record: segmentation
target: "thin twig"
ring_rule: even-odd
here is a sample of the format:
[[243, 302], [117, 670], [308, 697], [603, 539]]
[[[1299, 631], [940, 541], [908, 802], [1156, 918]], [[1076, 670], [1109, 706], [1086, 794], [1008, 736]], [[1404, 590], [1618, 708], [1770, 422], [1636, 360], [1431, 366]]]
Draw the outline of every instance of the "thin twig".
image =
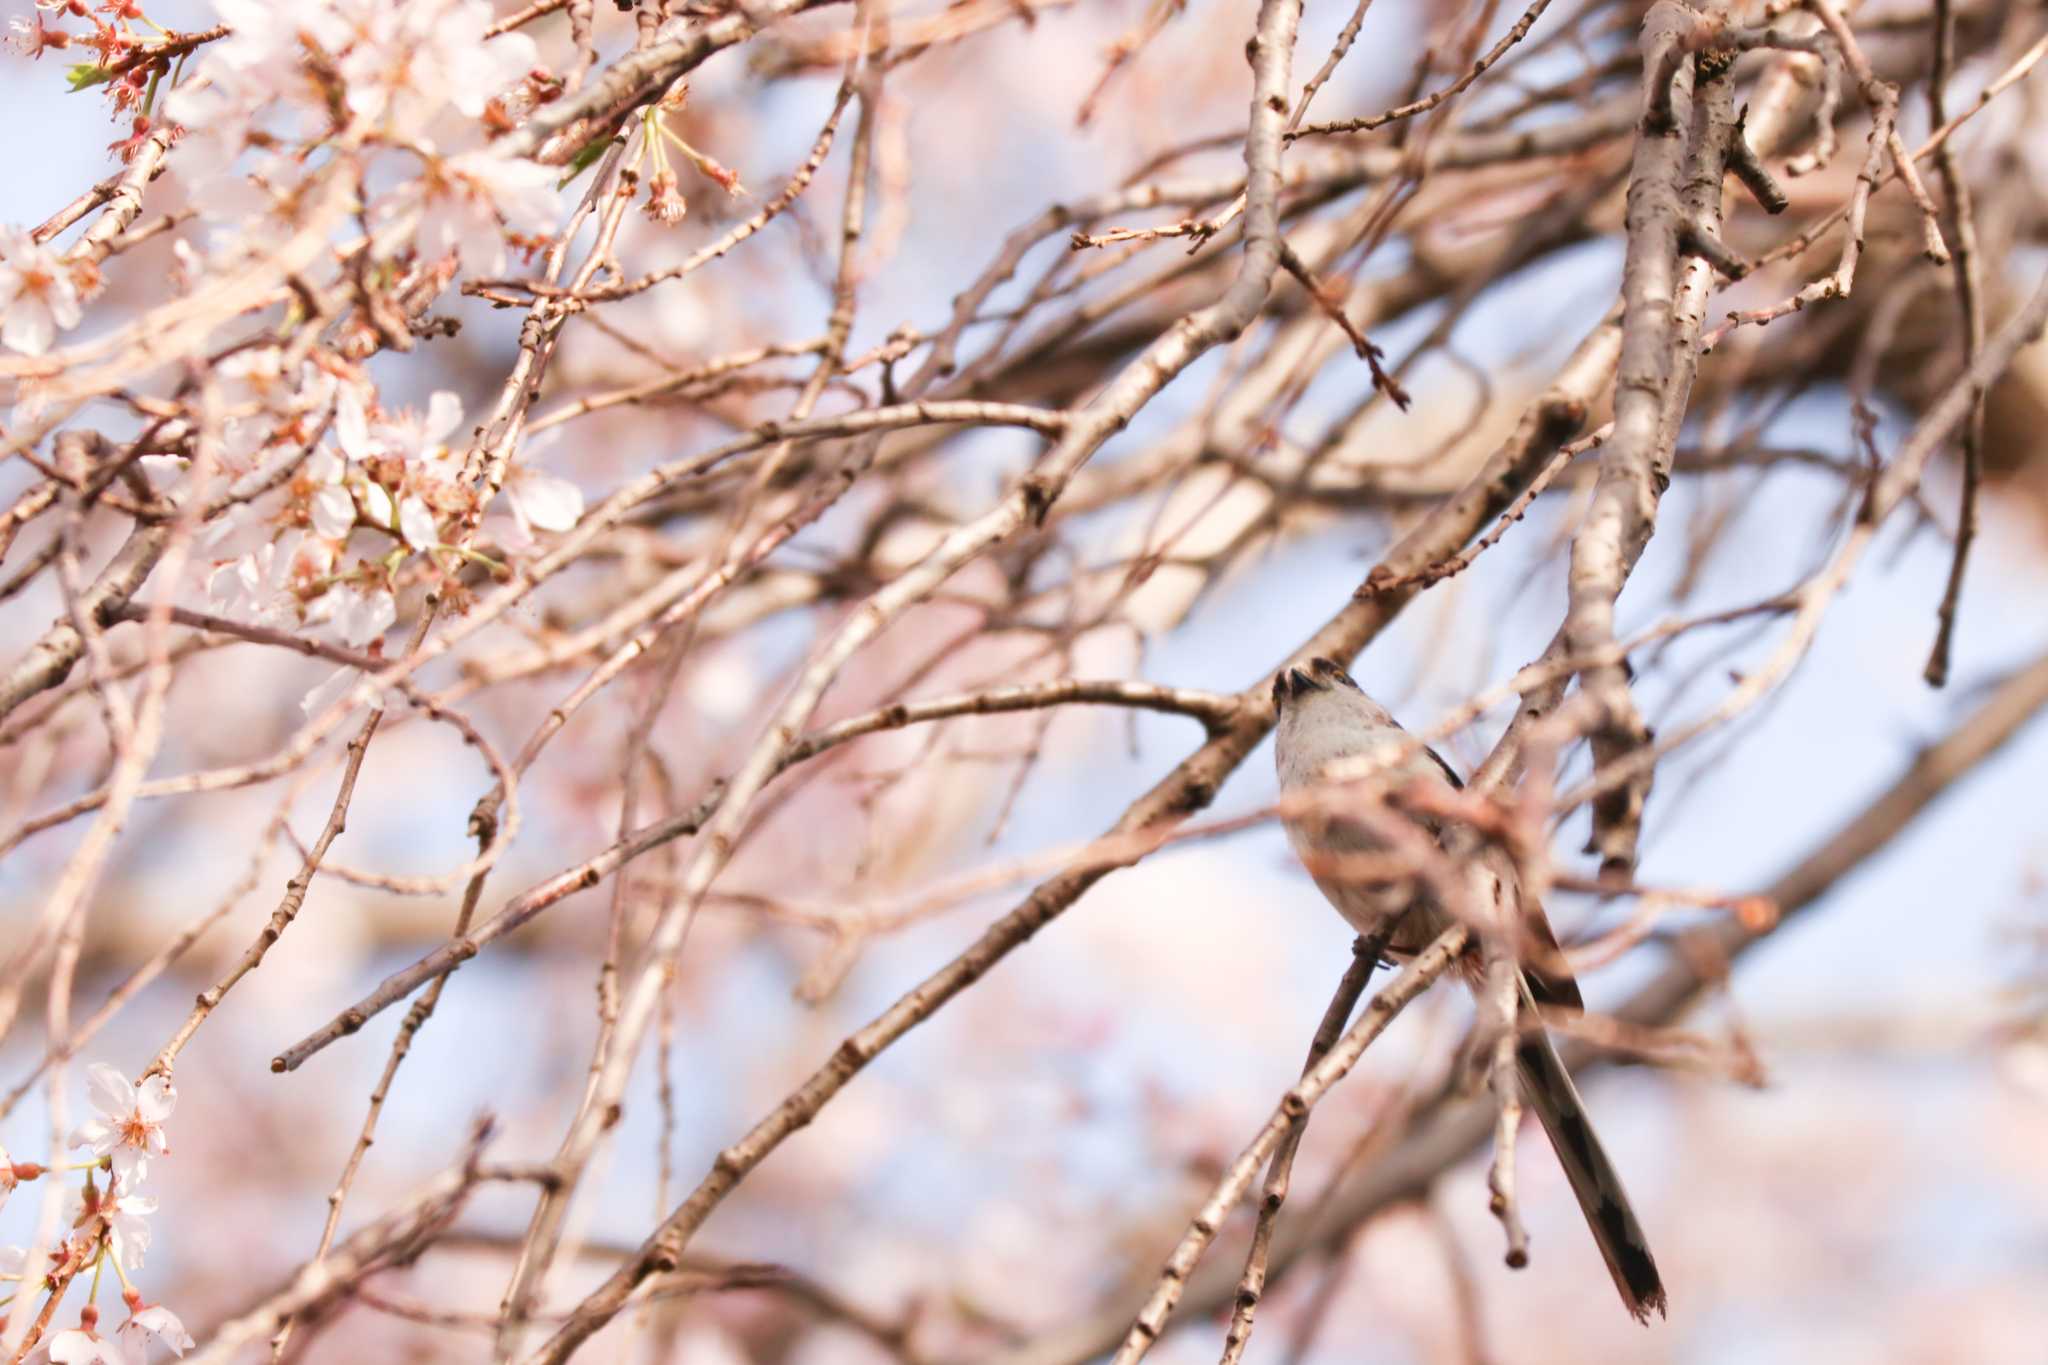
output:
[[1343, 1078], [1398, 1013], [1455, 963], [1471, 933], [1460, 924], [1444, 930], [1368, 1003], [1358, 1021], [1283, 1099], [1261, 1130], [1224, 1172], [1166, 1262], [1158, 1282], [1113, 1358], [1112, 1365], [1135, 1365], [1161, 1336], [1193, 1270], [1257, 1172], [1330, 1087]]
[[[1222, 1358], [1222, 1365], [1238, 1365], [1248, 1344], [1265, 1282], [1273, 1231], [1289, 1191], [1294, 1158], [1306, 1129], [1307, 1113], [1291, 1123], [1268, 1164], [1251, 1245], [1240, 1281]], [[1353, 958], [1338, 985], [1313, 1036], [1302, 1073], [1305, 1078], [1338, 1042], [1393, 933], [1391, 924], [1372, 937], [1360, 936], [1353, 944]]]

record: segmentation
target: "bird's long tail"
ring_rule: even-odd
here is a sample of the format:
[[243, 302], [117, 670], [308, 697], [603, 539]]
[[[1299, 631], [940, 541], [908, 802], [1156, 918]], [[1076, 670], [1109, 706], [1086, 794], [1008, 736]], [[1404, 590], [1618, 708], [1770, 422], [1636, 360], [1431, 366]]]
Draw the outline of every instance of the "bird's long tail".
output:
[[[1517, 1060], [1526, 1104], [1535, 1112], [1552, 1145], [1626, 1307], [1639, 1322], [1647, 1322], [1650, 1311], [1666, 1313], [1666, 1293], [1649, 1248], [1618, 1175], [1600, 1143], [1569, 1074], [1550, 1041], [1538, 1025], [1518, 1043]], [[1533, 1001], [1525, 1001], [1525, 1009], [1534, 1016]]]

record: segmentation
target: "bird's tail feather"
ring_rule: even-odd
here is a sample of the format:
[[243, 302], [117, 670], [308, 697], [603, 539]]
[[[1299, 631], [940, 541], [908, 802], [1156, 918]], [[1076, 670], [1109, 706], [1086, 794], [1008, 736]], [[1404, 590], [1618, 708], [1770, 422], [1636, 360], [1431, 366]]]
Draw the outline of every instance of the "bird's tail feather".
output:
[[1650, 1311], [1666, 1313], [1666, 1293], [1645, 1238], [1617, 1174], [1592, 1127], [1573, 1082], [1551, 1042], [1538, 1026], [1518, 1043], [1517, 1058], [1526, 1104], [1535, 1112], [1552, 1145], [1626, 1307], [1639, 1322], [1647, 1322]]

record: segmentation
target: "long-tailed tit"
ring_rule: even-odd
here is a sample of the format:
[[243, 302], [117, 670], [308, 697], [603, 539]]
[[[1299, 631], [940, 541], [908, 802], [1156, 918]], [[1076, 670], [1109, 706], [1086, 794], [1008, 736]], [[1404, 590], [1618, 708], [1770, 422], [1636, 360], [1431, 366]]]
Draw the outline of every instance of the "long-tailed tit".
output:
[[[1526, 1104], [1537, 1113], [1625, 1304], [1638, 1321], [1665, 1310], [1666, 1294], [1638, 1221], [1564, 1065], [1536, 1019], [1538, 1004], [1582, 1009], [1579, 986], [1564, 966], [1551, 930], [1538, 907], [1520, 905], [1512, 864], [1498, 849], [1464, 850], [1473, 884], [1505, 905], [1534, 950], [1518, 966], [1518, 1000], [1525, 1030], [1517, 1044], [1516, 1061]], [[1382, 793], [1455, 788], [1463, 784], [1440, 756], [1411, 737], [1332, 660], [1320, 658], [1280, 671], [1272, 688], [1278, 712], [1277, 765], [1283, 794], [1296, 794], [1343, 779], [1366, 777]], [[1418, 952], [1452, 922], [1426, 876], [1358, 874], [1360, 863], [1398, 853], [1399, 840], [1387, 820], [1410, 821], [1423, 837], [1448, 848], [1448, 832], [1436, 818], [1392, 804], [1348, 815], [1326, 803], [1285, 821], [1290, 842], [1328, 900], [1360, 934], [1370, 936], [1394, 926], [1387, 950], [1399, 956]], [[1475, 953], [1466, 972], [1476, 988], [1484, 975]]]

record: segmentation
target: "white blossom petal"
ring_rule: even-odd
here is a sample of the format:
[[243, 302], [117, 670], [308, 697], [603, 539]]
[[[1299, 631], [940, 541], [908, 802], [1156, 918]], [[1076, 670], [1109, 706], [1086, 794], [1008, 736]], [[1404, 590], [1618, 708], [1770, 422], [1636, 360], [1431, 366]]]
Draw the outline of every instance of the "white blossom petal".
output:
[[69, 1139], [69, 1145], [76, 1148], [87, 1148], [97, 1156], [103, 1155], [118, 1142], [118, 1129], [103, 1120], [95, 1119], [83, 1122], [74, 1130]]
[[322, 488], [314, 498], [311, 511], [313, 524], [319, 534], [337, 540], [345, 540], [356, 520], [356, 504], [345, 487], [338, 484], [331, 484]]
[[508, 493], [520, 518], [533, 526], [550, 531], [566, 531], [576, 524], [585, 509], [582, 491], [572, 482], [555, 476], [528, 470], [512, 481]]
[[88, 1100], [103, 1117], [119, 1121], [133, 1110], [135, 1102], [135, 1089], [119, 1069], [104, 1063], [95, 1063], [87, 1067], [88, 1082], [87, 1091]]
[[358, 497], [365, 518], [379, 527], [390, 528], [394, 523], [395, 508], [388, 491], [380, 484], [370, 482], [362, 485], [358, 490]]
[[136, 1111], [146, 1124], [160, 1125], [169, 1118], [176, 1106], [176, 1089], [162, 1073], [149, 1075], [136, 1089]]
[[523, 554], [535, 548], [538, 543], [526, 521], [515, 513], [508, 516], [500, 516], [495, 513], [486, 518], [484, 525], [488, 533], [498, 544], [502, 550], [515, 555]]
[[122, 1189], [133, 1189], [143, 1182], [147, 1175], [149, 1156], [141, 1149], [123, 1142], [112, 1147], [107, 1154], [116, 1183]]
[[424, 502], [415, 495], [408, 495], [399, 504], [399, 525], [405, 541], [416, 550], [427, 550], [439, 542], [435, 518]]
[[159, 1304], [144, 1307], [134, 1312], [117, 1334], [117, 1339], [127, 1353], [131, 1361], [140, 1362], [146, 1359], [149, 1340], [153, 1337], [161, 1341], [180, 1357], [196, 1344], [175, 1314]]
[[80, 1329], [72, 1329], [56, 1333], [49, 1343], [49, 1358], [53, 1365], [133, 1365], [122, 1348], [117, 1343]]
[[342, 596], [336, 606], [336, 625], [344, 641], [353, 646], [362, 646], [382, 637], [396, 619], [395, 602], [391, 593], [384, 589], [367, 590], [351, 586], [332, 591], [324, 597]]
[[110, 1231], [113, 1253], [123, 1269], [131, 1272], [140, 1268], [151, 1241], [151, 1229], [146, 1219], [157, 1210], [157, 1201], [150, 1196], [123, 1195], [106, 1202], [102, 1210]]
[[351, 460], [362, 461], [377, 453], [370, 440], [366, 416], [361, 397], [353, 386], [344, 386], [340, 391], [336, 401], [334, 428], [336, 439], [342, 450]]
[[320, 578], [331, 572], [335, 561], [335, 551], [331, 542], [317, 537], [307, 537], [300, 541], [286, 558], [283, 579], [285, 583], [301, 582]]
[[55, 336], [55, 327], [47, 309], [33, 299], [18, 299], [7, 307], [4, 320], [0, 320], [0, 344], [26, 355], [41, 355], [47, 351]]
[[474, 152], [451, 158], [443, 166], [445, 176], [468, 184], [475, 196], [486, 203], [515, 231], [532, 234], [547, 233], [556, 226], [560, 211], [557, 169], [519, 158], [509, 158], [490, 152]]
[[427, 415], [421, 427], [421, 448], [440, 445], [462, 422], [462, 406], [457, 395], [450, 391], [442, 390], [434, 393], [430, 400]]
[[352, 682], [356, 671], [352, 666], [344, 665], [305, 694], [300, 703], [300, 710], [309, 717], [323, 713], [346, 693]]
[[156, 484], [167, 487], [173, 485], [178, 477], [182, 475], [187, 464], [185, 457], [173, 455], [143, 455], [136, 461]]
[[241, 589], [240, 560], [223, 562], [215, 566], [207, 581], [206, 594], [210, 604], [218, 610], [224, 610], [230, 607]]
[[333, 484], [341, 481], [345, 472], [345, 462], [332, 451], [323, 446], [316, 449], [308, 456], [303, 467], [306, 477], [315, 484]]

